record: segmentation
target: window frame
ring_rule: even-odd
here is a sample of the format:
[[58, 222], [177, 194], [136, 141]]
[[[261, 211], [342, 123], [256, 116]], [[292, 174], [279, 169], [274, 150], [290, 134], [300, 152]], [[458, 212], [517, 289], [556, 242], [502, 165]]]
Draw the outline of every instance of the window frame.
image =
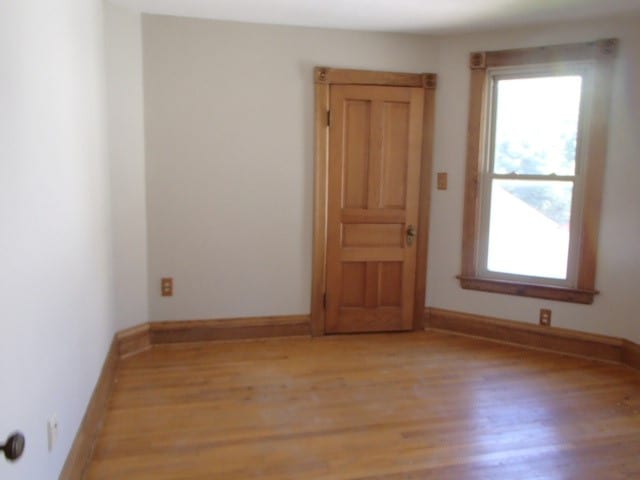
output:
[[[471, 80], [469, 112], [461, 273], [458, 277], [462, 289], [468, 289], [578, 303], [591, 304], [596, 294], [595, 277], [605, 157], [607, 149], [607, 137], [613, 67], [618, 45], [618, 39], [605, 39], [592, 42], [510, 50], [475, 52], [470, 55]], [[486, 264], [488, 242], [481, 238], [483, 230], [489, 230], [481, 221], [489, 216], [482, 213], [490, 199], [485, 196], [487, 171], [491, 163], [492, 126], [488, 124], [491, 119], [493, 77], [497, 72], [536, 71], [582, 71], [583, 80], [580, 109], [578, 148], [575, 174], [581, 176], [579, 184], [575, 182], [572, 203], [572, 221], [577, 208], [581, 209], [572, 225], [569, 256], [573, 258], [567, 281], [558, 282], [536, 277], [487, 273]]]
[[[583, 213], [584, 183], [584, 132], [587, 128], [588, 110], [583, 93], [591, 81], [591, 68], [583, 63], [570, 63], [560, 68], [548, 65], [536, 65], [532, 67], [501, 67], [487, 70], [486, 130], [484, 134], [487, 140], [484, 161], [482, 167], [480, 191], [480, 228], [478, 234], [478, 245], [477, 271], [481, 277], [490, 279], [534, 283], [544, 282], [549, 285], [571, 286], [577, 277], [577, 253], [579, 249], [579, 227]], [[498, 82], [502, 80], [563, 76], [577, 76], [581, 78], [581, 92], [579, 110], [575, 166], [573, 175], [542, 174], [538, 175], [524, 174], [499, 174], [494, 172], [498, 98], [497, 94]], [[494, 179], [522, 181], [566, 181], [572, 183], [571, 221], [567, 271], [567, 279], [557, 279], [490, 271], [488, 268], [490, 223], [490, 213]]]

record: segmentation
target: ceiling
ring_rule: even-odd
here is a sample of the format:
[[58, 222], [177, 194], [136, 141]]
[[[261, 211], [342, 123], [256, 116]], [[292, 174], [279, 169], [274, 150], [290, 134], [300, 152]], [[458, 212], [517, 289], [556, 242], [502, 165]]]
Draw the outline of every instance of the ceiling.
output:
[[258, 23], [361, 30], [427, 33], [444, 33], [480, 30], [493, 28], [585, 19], [633, 13], [640, 14], [640, 0], [109, 0], [113, 3], [138, 11], [148, 13]]

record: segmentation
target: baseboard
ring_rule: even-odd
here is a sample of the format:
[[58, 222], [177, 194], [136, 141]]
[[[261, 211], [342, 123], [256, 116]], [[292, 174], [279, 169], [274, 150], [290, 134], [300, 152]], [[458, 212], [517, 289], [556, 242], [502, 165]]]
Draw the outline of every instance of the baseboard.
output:
[[[552, 327], [546, 327], [518, 322], [435, 308], [425, 308], [425, 328], [443, 330], [523, 346], [618, 363], [627, 363], [623, 354], [623, 340], [619, 338], [593, 334]], [[640, 359], [629, 352], [629, 357]]]
[[116, 334], [117, 344], [118, 342], [119, 357], [124, 358], [139, 353], [148, 349], [151, 347], [150, 324], [146, 323], [141, 325], [137, 326], [121, 331]]
[[285, 316], [251, 317], [203, 320], [163, 321], [147, 323], [121, 331], [117, 335], [119, 354], [121, 358], [136, 354], [158, 344], [207, 341], [231, 340], [294, 336], [310, 336], [310, 315], [293, 315]]
[[623, 363], [633, 368], [640, 370], [640, 345], [625, 339], [623, 340], [622, 351]]
[[120, 356], [117, 336], [115, 336], [108, 352], [99, 377], [88, 405], [60, 475], [59, 480], [82, 480], [86, 468], [90, 459], [97, 436], [102, 426], [112, 388], [115, 381]]
[[150, 336], [152, 345], [166, 343], [229, 340], [293, 336], [310, 336], [310, 315], [295, 315], [289, 316], [255, 317], [228, 319], [206, 320], [150, 322]]

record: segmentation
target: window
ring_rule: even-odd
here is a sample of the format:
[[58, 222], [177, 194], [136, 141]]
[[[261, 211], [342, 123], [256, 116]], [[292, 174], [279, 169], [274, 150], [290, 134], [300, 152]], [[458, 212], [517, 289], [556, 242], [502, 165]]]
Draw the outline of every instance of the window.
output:
[[471, 89], [464, 220], [462, 272], [459, 277], [462, 288], [582, 303], [592, 303], [595, 293], [595, 268], [612, 68], [618, 40], [608, 39], [589, 43], [525, 49], [472, 53], [471, 58]]

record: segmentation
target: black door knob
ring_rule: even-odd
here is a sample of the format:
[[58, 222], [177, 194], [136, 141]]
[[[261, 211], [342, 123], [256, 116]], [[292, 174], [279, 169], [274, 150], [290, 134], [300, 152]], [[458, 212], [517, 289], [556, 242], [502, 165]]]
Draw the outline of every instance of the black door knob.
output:
[[22, 454], [24, 450], [25, 444], [25, 438], [21, 433], [17, 432], [9, 436], [5, 444], [0, 446], [0, 450], [3, 450], [5, 456], [7, 460], [13, 461], [17, 460]]

